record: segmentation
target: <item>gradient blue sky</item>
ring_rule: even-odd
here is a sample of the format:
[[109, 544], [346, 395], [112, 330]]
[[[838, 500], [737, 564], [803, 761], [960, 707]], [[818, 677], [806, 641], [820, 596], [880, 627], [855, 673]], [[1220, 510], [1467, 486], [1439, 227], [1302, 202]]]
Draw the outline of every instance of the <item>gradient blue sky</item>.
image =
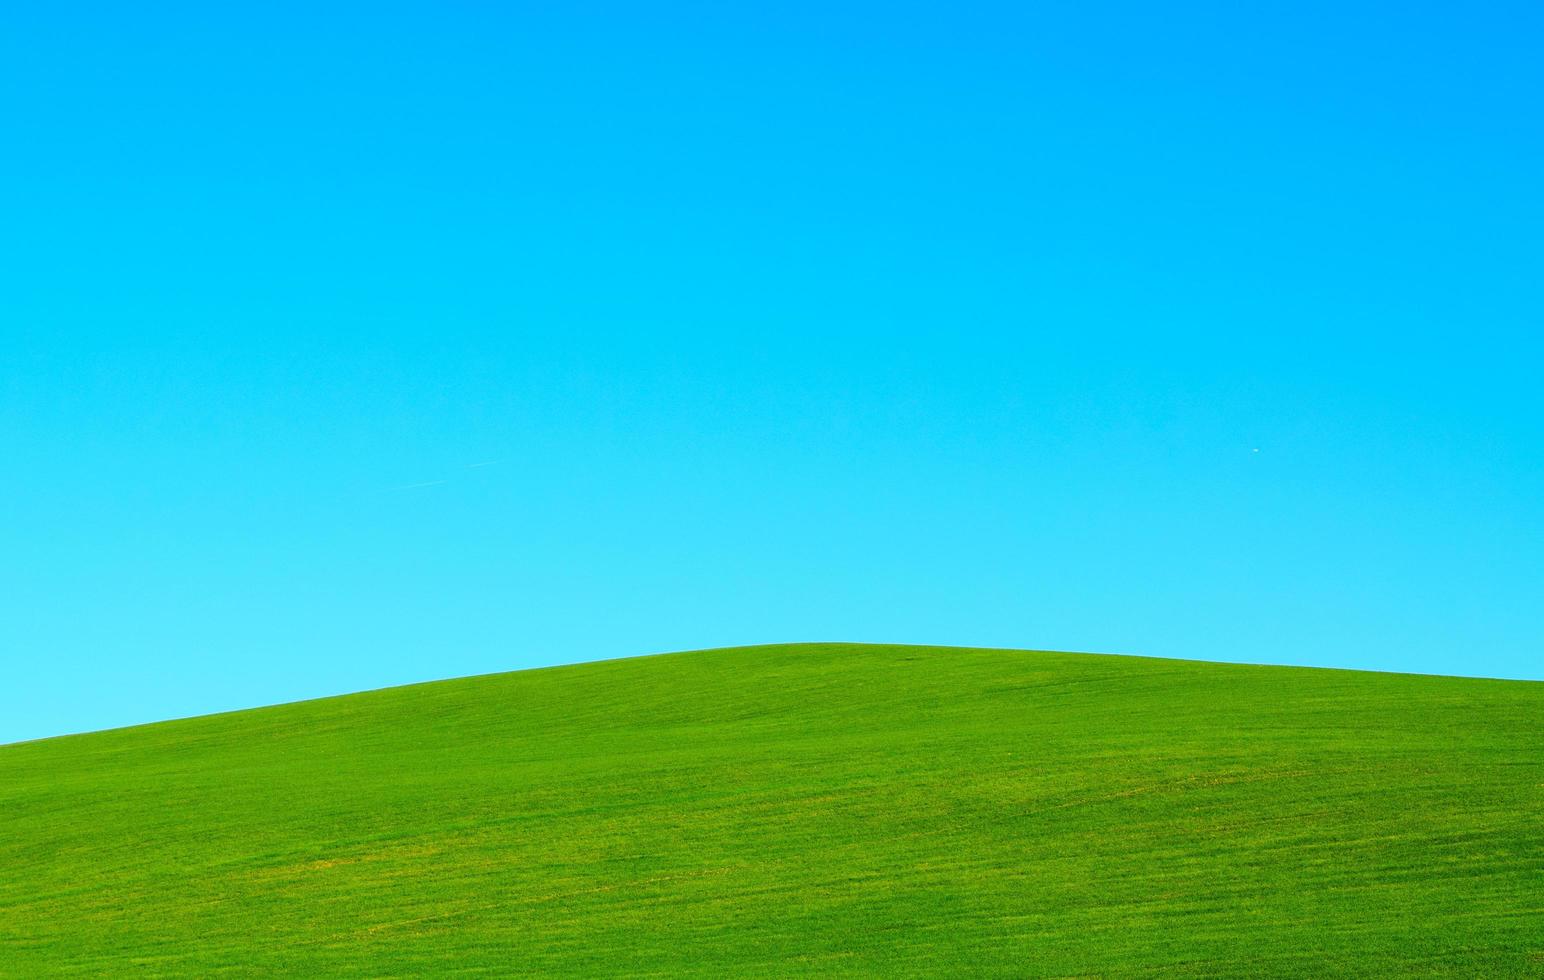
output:
[[1077, 3], [1043, 4], [408, 4], [37, 4], [9, 11], [0, 38], [0, 252], [4, 274], [0, 394], [0, 742], [476, 672], [716, 645], [818, 639], [1014, 646], [1514, 677], [1544, 678], [1544, 73], [1538, 3]]

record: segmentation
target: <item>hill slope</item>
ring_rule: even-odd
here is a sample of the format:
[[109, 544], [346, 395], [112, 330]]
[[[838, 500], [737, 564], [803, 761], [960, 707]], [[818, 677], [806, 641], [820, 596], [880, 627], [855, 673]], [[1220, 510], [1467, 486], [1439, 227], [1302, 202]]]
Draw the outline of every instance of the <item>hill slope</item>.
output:
[[1426, 972], [1473, 976], [1544, 974], [1544, 684], [1024, 652], [877, 646], [805, 645], [708, 651], [464, 679], [0, 748], [0, 974], [443, 973], [448, 971], [703, 974], [821, 971], [1046, 974]]

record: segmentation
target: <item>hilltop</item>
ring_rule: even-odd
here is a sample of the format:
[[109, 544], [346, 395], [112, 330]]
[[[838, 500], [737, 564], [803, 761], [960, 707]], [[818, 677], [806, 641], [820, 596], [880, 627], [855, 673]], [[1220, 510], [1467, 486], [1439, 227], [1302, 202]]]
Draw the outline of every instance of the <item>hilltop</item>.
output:
[[1367, 974], [1538, 975], [1544, 972], [1544, 684], [1020, 651], [824, 644], [703, 651], [477, 677], [0, 747], [0, 974], [422, 974], [446, 972], [707, 975], [819, 972], [1039, 975]]

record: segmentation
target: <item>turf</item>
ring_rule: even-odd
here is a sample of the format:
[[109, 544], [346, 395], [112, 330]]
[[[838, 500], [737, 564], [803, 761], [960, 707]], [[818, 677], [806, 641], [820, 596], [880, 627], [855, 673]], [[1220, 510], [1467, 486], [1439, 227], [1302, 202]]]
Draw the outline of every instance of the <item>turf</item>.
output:
[[92, 975], [795, 974], [1158, 975], [1544, 975], [1544, 684], [1031, 652], [890, 646], [802, 645], [706, 651], [470, 678], [0, 748], [0, 975]]

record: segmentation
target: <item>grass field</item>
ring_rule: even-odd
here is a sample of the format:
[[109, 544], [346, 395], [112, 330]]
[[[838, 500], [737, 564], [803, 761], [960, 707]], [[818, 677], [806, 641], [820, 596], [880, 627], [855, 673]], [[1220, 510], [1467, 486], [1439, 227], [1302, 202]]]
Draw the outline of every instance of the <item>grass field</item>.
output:
[[0, 748], [0, 973], [8, 976], [515, 973], [761, 975], [804, 973], [1066, 975], [1348, 975], [1544, 976], [1544, 684], [1031, 652], [883, 646], [799, 645], [697, 652], [463, 679]]

